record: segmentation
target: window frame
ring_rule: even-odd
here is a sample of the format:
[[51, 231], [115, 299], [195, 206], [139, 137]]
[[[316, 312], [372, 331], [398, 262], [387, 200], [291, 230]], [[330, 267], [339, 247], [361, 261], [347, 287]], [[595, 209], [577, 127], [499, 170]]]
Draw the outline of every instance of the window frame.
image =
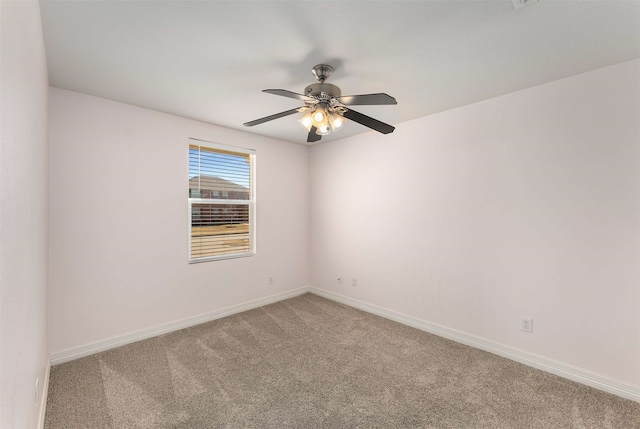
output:
[[[255, 232], [256, 214], [256, 150], [212, 142], [193, 138], [188, 138], [187, 155], [189, 156], [190, 146], [197, 146], [214, 150], [244, 154], [249, 156], [249, 200], [236, 200], [220, 198], [191, 198], [189, 195], [187, 200], [188, 210], [188, 263], [191, 264], [214, 261], [247, 257], [255, 255], [256, 251], [256, 236]], [[230, 205], [246, 205], [248, 209], [249, 231], [249, 250], [241, 252], [192, 258], [192, 218], [193, 204]], [[189, 174], [187, 174], [187, 191], [189, 188]], [[189, 162], [187, 162], [187, 169], [189, 173]]]

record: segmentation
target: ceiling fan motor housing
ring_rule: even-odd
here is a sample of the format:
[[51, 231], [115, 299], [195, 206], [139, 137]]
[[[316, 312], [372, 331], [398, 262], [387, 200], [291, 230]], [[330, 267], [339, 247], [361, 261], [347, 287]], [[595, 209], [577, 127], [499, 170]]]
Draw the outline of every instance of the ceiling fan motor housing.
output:
[[334, 85], [324, 82], [312, 84], [306, 87], [304, 93], [305, 95], [320, 99], [327, 99], [339, 97], [341, 96], [341, 92], [340, 88]]

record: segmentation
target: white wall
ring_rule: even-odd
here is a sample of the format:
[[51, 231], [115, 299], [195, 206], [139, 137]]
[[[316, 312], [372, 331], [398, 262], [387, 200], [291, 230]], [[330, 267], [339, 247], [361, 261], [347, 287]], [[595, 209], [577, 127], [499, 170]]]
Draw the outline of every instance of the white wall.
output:
[[[309, 150], [305, 147], [68, 91], [52, 88], [50, 95], [50, 348], [55, 353], [164, 324], [309, 285], [308, 249], [308, 168]], [[257, 150], [257, 255], [250, 257], [188, 265], [188, 137]], [[267, 277], [275, 275], [275, 285], [267, 286]]]
[[48, 81], [39, 7], [38, 2], [14, 2], [0, 1], [0, 10], [0, 192], [0, 428], [36, 428], [40, 412], [44, 410], [41, 401], [36, 402], [35, 380], [39, 377], [40, 385], [38, 394], [41, 399], [48, 365], [47, 322], [48, 196], [47, 173], [48, 169], [47, 112]]
[[[395, 132], [387, 137], [373, 132], [311, 148], [311, 273], [314, 286], [563, 363], [640, 388], [640, 63], [639, 59], [398, 125]], [[534, 334], [520, 332], [520, 316], [534, 318]], [[338, 272], [346, 278], [341, 287], [334, 279]], [[352, 276], [358, 277], [358, 287], [350, 286]], [[371, 109], [365, 112], [379, 116], [383, 111]]]
[[[52, 354], [157, 326], [309, 284], [559, 362], [640, 388], [640, 209], [640, 61], [636, 60], [398, 125], [395, 133], [387, 136], [371, 133], [309, 148], [54, 88], [50, 90], [50, 345]], [[187, 211], [186, 190], [188, 137], [257, 149], [258, 182], [257, 253], [255, 257], [187, 265]], [[520, 316], [534, 317], [534, 334], [519, 331]], [[347, 278], [341, 287], [334, 282], [337, 273]], [[276, 286], [267, 286], [268, 275], [276, 276]], [[358, 288], [349, 286], [352, 275], [358, 278]], [[375, 116], [378, 108], [358, 109]]]

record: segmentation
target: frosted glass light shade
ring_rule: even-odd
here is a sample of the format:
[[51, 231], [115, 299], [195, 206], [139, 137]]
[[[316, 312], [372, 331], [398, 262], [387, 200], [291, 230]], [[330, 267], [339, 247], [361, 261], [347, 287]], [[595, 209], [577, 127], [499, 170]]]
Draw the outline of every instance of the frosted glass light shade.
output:
[[310, 131], [312, 124], [312, 118], [310, 113], [307, 113], [300, 119], [297, 121], [308, 131]]

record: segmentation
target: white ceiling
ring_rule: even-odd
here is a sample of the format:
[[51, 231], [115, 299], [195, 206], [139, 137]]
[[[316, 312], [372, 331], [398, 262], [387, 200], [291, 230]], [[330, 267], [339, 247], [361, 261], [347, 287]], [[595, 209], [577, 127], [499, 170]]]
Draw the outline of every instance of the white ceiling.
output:
[[[306, 132], [292, 115], [247, 129], [241, 123], [303, 105], [297, 100], [262, 93], [261, 89], [280, 88], [302, 93], [306, 85], [316, 82], [310, 70], [317, 63], [328, 63], [337, 70], [328, 81], [340, 87], [344, 95], [384, 92], [397, 98], [398, 106], [356, 106], [355, 110], [394, 125], [413, 119], [624, 61], [640, 57], [640, 1], [540, 1], [516, 10], [511, 0], [489, 1], [46, 1], [40, 1], [50, 85], [306, 145]], [[322, 138], [326, 142], [372, 130], [351, 121], [338, 133]]]

